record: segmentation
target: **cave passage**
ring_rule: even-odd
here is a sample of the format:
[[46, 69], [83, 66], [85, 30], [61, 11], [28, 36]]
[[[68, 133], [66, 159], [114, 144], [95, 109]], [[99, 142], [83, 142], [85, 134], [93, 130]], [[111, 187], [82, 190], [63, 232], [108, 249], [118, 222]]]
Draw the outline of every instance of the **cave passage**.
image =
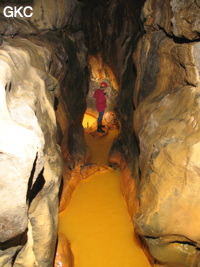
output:
[[[90, 149], [91, 153], [91, 157], [90, 161], [91, 163], [106, 164], [107, 166], [108, 162], [108, 158], [112, 144], [112, 143], [114, 139], [118, 134], [119, 133], [118, 129], [114, 129], [109, 131], [109, 134], [105, 135], [105, 136], [98, 139], [98, 140], [91, 135], [86, 132], [85, 132], [84, 136], [86, 143]], [[95, 124], [95, 128], [96, 127], [96, 123], [95, 123], [97, 119], [91, 116], [87, 114], [85, 114], [83, 122], [83, 126], [88, 124], [92, 127], [91, 123]], [[87, 118], [90, 117], [90, 120]], [[89, 123], [86, 122], [90, 121], [89, 122]]]
[[[74, 266], [79, 267], [142, 267], [146, 267], [150, 265], [145, 255], [139, 245], [134, 235], [134, 227], [127, 209], [125, 201], [122, 196], [120, 188], [120, 182], [121, 172], [117, 169], [115, 170], [106, 166], [106, 168], [98, 171], [86, 179], [82, 180], [75, 190], [69, 204], [66, 209], [59, 214], [59, 233], [63, 233], [69, 241], [74, 259]], [[85, 135], [87, 144], [90, 148], [92, 152], [92, 160], [90, 161], [103, 164], [107, 163], [109, 150], [111, 146], [113, 139], [117, 134], [118, 130], [111, 130], [106, 136], [96, 139], [86, 133]], [[89, 119], [88, 114], [84, 119]], [[63, 266], [61, 262], [59, 266]], [[83, 123], [87, 125], [84, 121]]]

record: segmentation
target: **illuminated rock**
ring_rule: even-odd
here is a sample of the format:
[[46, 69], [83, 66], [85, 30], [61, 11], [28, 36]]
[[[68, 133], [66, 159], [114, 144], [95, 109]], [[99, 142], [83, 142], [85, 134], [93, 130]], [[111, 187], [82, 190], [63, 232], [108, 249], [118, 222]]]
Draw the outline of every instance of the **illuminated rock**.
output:
[[[197, 13], [191, 16], [194, 5], [198, 13], [196, 2], [190, 1], [171, 1], [170, 5], [160, 1], [147, 1], [144, 8], [147, 19], [145, 23], [146, 33], [140, 41], [134, 56], [137, 68], [138, 75], [135, 88], [134, 101], [136, 108], [134, 116], [134, 131], [138, 139], [140, 153], [139, 160], [140, 177], [138, 194], [139, 200], [139, 209], [134, 219], [136, 230], [145, 239], [154, 258], [165, 266], [196, 266], [199, 262], [200, 233], [198, 225], [200, 209], [199, 184], [199, 97], [200, 84], [199, 73], [199, 42], [189, 42], [189, 39], [196, 39], [197, 29], [192, 26], [197, 25]], [[190, 6], [191, 10], [187, 13], [186, 8]], [[173, 39], [173, 34], [181, 39]], [[159, 26], [163, 27], [165, 31], [160, 30]], [[188, 23], [192, 17], [193, 22]], [[169, 23], [172, 18], [172, 24]], [[186, 23], [187, 27], [183, 27]]]
[[70, 246], [70, 245], [66, 237], [61, 233], [59, 233], [58, 238], [58, 244], [56, 254], [55, 262], [54, 267], [73, 267], [74, 265], [74, 261]]
[[[56, 80], [48, 73], [48, 69], [50, 57], [48, 51], [44, 48], [35, 45], [27, 40], [18, 38], [17, 40], [7, 38], [0, 50], [0, 67], [1, 71], [0, 84], [1, 103], [0, 106], [0, 125], [1, 129], [0, 136], [0, 165], [1, 201], [0, 216], [1, 226], [0, 231], [1, 241], [0, 266], [11, 266], [13, 260], [13, 256], [17, 253], [19, 257], [15, 257], [15, 264], [20, 264], [20, 266], [33, 266], [36, 264], [43, 266], [48, 266], [52, 264], [52, 257], [56, 243], [58, 194], [61, 172], [61, 163], [60, 150], [55, 140], [56, 126], [56, 121], [53, 106], [54, 94], [54, 90], [57, 86]], [[26, 253], [30, 254], [30, 260], [26, 262]]]

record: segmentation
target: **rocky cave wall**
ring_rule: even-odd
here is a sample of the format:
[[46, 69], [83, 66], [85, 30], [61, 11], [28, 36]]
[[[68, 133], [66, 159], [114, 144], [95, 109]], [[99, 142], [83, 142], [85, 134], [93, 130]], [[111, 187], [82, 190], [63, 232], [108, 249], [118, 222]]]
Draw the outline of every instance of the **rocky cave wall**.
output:
[[[73, 167], [75, 161], [83, 161], [87, 150], [83, 138], [83, 130], [81, 124], [82, 118], [86, 108], [86, 100], [88, 76], [86, 55], [87, 51], [84, 45], [84, 38], [81, 28], [81, 18], [80, 14], [82, 3], [75, 1], [27, 1], [1, 1], [0, 8], [0, 21], [1, 45], [0, 49], [1, 73], [1, 131], [0, 138], [1, 154], [1, 172], [0, 179], [1, 183], [0, 256], [0, 266], [4, 267], [17, 266], [39, 266], [46, 267], [53, 266], [57, 236], [57, 222], [59, 195], [62, 172], [67, 163], [69, 168]], [[4, 7], [8, 4], [12, 6], [29, 5], [33, 6], [33, 16], [29, 18], [5, 18], [2, 13]]]
[[[88, 42], [89, 53], [94, 54], [101, 52], [104, 60], [112, 69], [117, 79], [119, 86], [119, 99], [116, 111], [120, 120], [122, 130], [112, 149], [110, 162], [119, 161], [115, 156], [118, 150], [127, 159], [135, 182], [135, 187], [132, 192], [138, 205], [133, 212], [136, 230], [146, 243], [155, 263], [165, 266], [199, 266], [199, 232], [198, 228], [199, 214], [199, 165], [199, 133], [198, 129], [199, 105], [199, 21], [200, 15], [199, 2], [194, 0], [186, 1], [170, 0], [166, 1], [152, 0], [147, 0], [144, 4], [141, 15], [139, 11], [142, 6], [126, 1], [94, 1], [93, 12], [88, 8], [85, 14], [86, 35]], [[89, 13], [95, 16], [93, 24], [89, 25]], [[137, 24], [133, 23], [136, 18]]]
[[133, 132], [133, 127], [132, 120], [134, 107], [133, 104], [133, 91], [136, 75], [136, 70], [133, 63], [132, 54], [135, 47], [143, 32], [143, 26], [140, 17], [141, 11], [144, 1], [136, 1], [126, 0], [128, 1], [116, 0], [105, 1], [97, 0], [93, 1], [87, 0], [82, 1], [86, 4], [83, 8], [83, 29], [84, 33], [89, 55], [93, 56], [97, 56], [101, 55], [101, 59], [105, 65], [109, 67], [115, 77], [116, 83], [117, 92], [116, 105], [114, 109], [116, 113], [121, 126], [121, 131], [112, 149], [114, 154], [119, 150], [127, 160], [131, 162], [130, 166], [135, 176], [138, 176], [137, 168], [137, 146]]
[[200, 210], [199, 184], [199, 101], [200, 79], [199, 56], [200, 48], [199, 39], [200, 29], [199, 25], [200, 11], [199, 1], [183, 1], [175, 0], [169, 1], [149, 0], [145, 2], [142, 14], [145, 19], [145, 33], [139, 42], [134, 55], [134, 60], [137, 70], [137, 78], [134, 93], [134, 104], [136, 109], [134, 113], [134, 131], [138, 139], [140, 154], [139, 158], [140, 178], [140, 186], [137, 192], [139, 200], [139, 210], [135, 217], [135, 226], [137, 231], [146, 241], [151, 253], [160, 264], [166, 266], [199, 266], [200, 259], [199, 248], [199, 230], [198, 226]]
[[7, 36], [2, 45], [0, 54], [1, 62], [1, 133], [0, 137], [1, 151], [1, 235], [1, 241], [0, 266], [34, 266], [38, 264], [45, 266], [52, 264], [54, 250], [56, 243], [57, 216], [58, 208], [58, 195], [61, 173], [61, 160], [60, 149], [57, 144], [56, 139], [56, 122], [55, 113], [53, 108], [54, 92], [58, 85], [57, 81], [49, 74], [48, 70], [50, 63], [50, 53], [44, 48], [36, 45], [23, 38], [19, 38], [13, 39]]

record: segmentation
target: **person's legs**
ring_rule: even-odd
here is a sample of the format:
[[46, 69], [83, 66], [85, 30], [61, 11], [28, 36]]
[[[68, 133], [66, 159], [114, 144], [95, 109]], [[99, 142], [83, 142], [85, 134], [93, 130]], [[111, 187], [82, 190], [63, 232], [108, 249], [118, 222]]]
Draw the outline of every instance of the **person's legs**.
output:
[[104, 116], [104, 111], [100, 111], [102, 112], [99, 112], [98, 123], [98, 124], [102, 124], [103, 114]]
[[98, 124], [97, 129], [98, 132], [104, 132], [101, 127], [102, 127], [102, 121], [104, 113], [104, 111], [100, 112], [99, 111], [99, 115], [97, 120]]

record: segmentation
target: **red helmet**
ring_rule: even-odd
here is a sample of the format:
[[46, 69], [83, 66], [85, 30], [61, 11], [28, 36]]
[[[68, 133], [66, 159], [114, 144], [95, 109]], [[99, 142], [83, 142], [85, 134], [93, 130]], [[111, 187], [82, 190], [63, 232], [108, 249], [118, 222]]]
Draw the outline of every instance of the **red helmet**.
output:
[[107, 83], [103, 82], [102, 82], [100, 86], [101, 87], [108, 87]]

